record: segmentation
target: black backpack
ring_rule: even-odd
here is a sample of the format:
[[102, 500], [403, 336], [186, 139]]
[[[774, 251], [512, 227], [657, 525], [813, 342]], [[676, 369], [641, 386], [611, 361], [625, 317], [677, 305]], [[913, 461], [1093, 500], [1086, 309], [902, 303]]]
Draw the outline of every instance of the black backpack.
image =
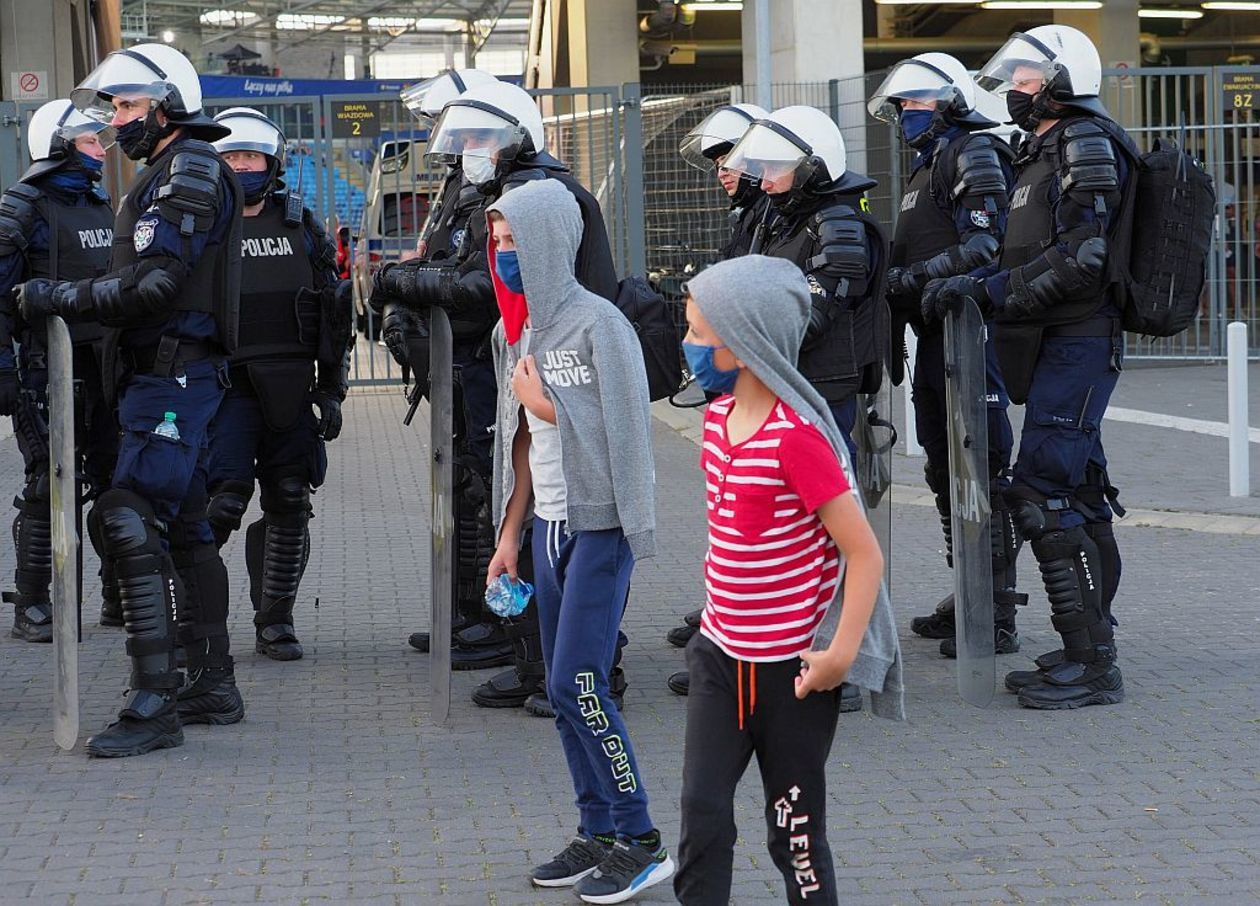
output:
[[637, 334], [641, 345], [648, 382], [650, 400], [654, 401], [666, 398], [677, 391], [682, 381], [679, 331], [670, 307], [663, 296], [642, 276], [630, 276], [620, 281], [614, 303], [630, 322]]
[[1128, 243], [1115, 258], [1120, 270], [1116, 275], [1122, 298], [1122, 325], [1126, 331], [1156, 337], [1172, 337], [1188, 328], [1197, 317], [1211, 248], [1216, 199], [1212, 179], [1193, 156], [1168, 139], [1155, 139], [1151, 151], [1140, 155], [1127, 137], [1123, 143], [1132, 169], [1124, 201], [1121, 228], [1116, 235]]

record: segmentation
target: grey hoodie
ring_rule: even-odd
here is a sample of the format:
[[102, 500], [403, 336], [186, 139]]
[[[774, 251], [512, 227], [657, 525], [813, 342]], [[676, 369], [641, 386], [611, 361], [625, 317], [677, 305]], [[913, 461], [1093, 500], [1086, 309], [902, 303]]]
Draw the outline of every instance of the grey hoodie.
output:
[[[534, 356], [548, 396], [555, 405], [561, 446], [569, 531], [578, 532], [621, 528], [636, 560], [655, 554], [654, 478], [648, 388], [641, 347], [631, 323], [611, 302], [583, 288], [574, 275], [574, 264], [583, 231], [581, 211], [571, 192], [556, 180], [537, 180], [512, 189], [487, 209], [503, 214], [514, 236], [532, 331], [528, 353]], [[511, 390], [511, 375], [520, 357], [519, 344], [508, 346], [502, 319], [494, 330], [493, 347], [499, 390], [494, 466], [493, 509], [496, 528], [500, 529], [514, 484], [511, 449], [520, 416], [520, 405]], [[501, 302], [509, 292], [495, 277]], [[489, 251], [494, 270], [494, 250]]]
[[[822, 432], [839, 458], [851, 488], [858, 487], [845, 445], [825, 401], [797, 369], [796, 362], [810, 312], [810, 290], [797, 264], [784, 259], [750, 255], [715, 264], [687, 282], [687, 291], [722, 341], [771, 391]], [[870, 691], [872, 712], [878, 716], [904, 720], [904, 692], [899, 641], [887, 590], [882, 581], [874, 611], [847, 680]], [[830, 643], [838, 626], [843, 595], [841, 584], [819, 627], [813, 647], [821, 651]]]

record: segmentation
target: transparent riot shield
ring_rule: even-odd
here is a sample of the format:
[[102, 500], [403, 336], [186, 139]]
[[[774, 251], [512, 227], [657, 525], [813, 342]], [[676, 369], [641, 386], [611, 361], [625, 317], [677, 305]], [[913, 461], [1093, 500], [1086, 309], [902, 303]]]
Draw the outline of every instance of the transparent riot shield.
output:
[[885, 580], [891, 593], [892, 475], [892, 452], [897, 440], [897, 432], [890, 419], [892, 400], [891, 384], [886, 373], [877, 393], [858, 395], [858, 409], [853, 439], [857, 448], [856, 474], [866, 508], [868, 520], [879, 542], [885, 561]]
[[51, 510], [52, 570], [54, 739], [60, 748], [71, 751], [77, 743], [79, 728], [79, 694], [77, 648], [79, 638], [80, 590], [80, 559], [77, 461], [74, 436], [75, 414], [72, 343], [67, 325], [60, 317], [51, 316], [47, 322], [48, 406]]
[[430, 593], [431, 611], [430, 666], [432, 719], [439, 724], [446, 724], [449, 718], [451, 695], [451, 617], [455, 588], [456, 535], [454, 513], [454, 490], [453, 341], [448, 315], [436, 305], [429, 310], [430, 343], [429, 382], [431, 452], [431, 570]]
[[975, 301], [967, 298], [959, 311], [949, 313], [945, 320], [945, 369], [948, 415], [949, 464], [950, 469], [958, 682], [959, 693], [967, 703], [986, 708], [993, 698], [996, 676], [993, 629], [993, 597], [991, 560], [985, 353], [986, 327]]

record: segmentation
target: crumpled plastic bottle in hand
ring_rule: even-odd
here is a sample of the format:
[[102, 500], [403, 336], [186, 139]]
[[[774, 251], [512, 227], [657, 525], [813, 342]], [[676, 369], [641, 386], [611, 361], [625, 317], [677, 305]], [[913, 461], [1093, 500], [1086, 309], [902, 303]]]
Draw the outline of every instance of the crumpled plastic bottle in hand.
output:
[[523, 612], [534, 592], [534, 588], [529, 582], [522, 580], [513, 582], [506, 573], [502, 573], [486, 588], [485, 601], [491, 611], [502, 617], [515, 617]]

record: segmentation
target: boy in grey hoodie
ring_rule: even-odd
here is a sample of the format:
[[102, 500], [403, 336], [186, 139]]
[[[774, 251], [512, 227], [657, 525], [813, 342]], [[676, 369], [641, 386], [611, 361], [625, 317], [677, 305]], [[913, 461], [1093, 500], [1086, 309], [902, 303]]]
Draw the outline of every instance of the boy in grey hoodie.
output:
[[646, 793], [624, 721], [609, 694], [608, 679], [634, 560], [655, 553], [654, 484], [646, 374], [636, 333], [618, 308], [578, 284], [572, 267], [582, 232], [581, 212], [573, 196], [562, 184], [544, 179], [513, 189], [488, 208], [491, 236], [489, 254], [501, 318], [492, 340], [499, 388], [492, 505], [498, 538], [487, 581], [505, 573], [515, 581], [520, 544], [531, 509], [534, 572], [548, 693], [577, 796], [579, 832], [556, 858], [533, 869], [532, 882], [543, 887], [572, 886], [585, 903], [620, 903], [673, 874], [673, 864], [648, 813]]
[[687, 906], [727, 904], [730, 893], [735, 826], [732, 795], [754, 753], [765, 789], [769, 853], [785, 880], [787, 903], [837, 903], [838, 897], [826, 821], [826, 763], [835, 733], [844, 679], [871, 692], [872, 712], [881, 717], [903, 716], [899, 646], [886, 591], [882, 588], [883, 558], [864, 514], [844, 442], [826, 402], [795, 367], [810, 308], [810, 290], [798, 267], [788, 260], [753, 255], [716, 264], [688, 282], [686, 356], [698, 384], [719, 396], [706, 408], [702, 452], [709, 526], [709, 550], [705, 560], [706, 602], [699, 631], [686, 648], [690, 675], [676, 896]]

